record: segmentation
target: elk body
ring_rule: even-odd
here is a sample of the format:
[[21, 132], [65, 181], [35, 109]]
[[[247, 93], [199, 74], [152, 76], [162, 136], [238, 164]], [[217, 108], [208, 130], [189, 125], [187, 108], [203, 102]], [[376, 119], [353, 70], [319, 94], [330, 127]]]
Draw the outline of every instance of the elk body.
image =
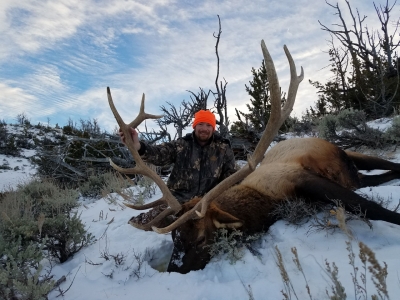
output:
[[[215, 231], [219, 228], [236, 228], [247, 234], [267, 231], [269, 227], [277, 221], [278, 217], [273, 212], [280, 201], [297, 201], [301, 199], [309, 203], [333, 203], [339, 201], [345, 210], [356, 213], [365, 213], [365, 217], [372, 220], [381, 220], [400, 225], [400, 214], [386, 209], [377, 204], [358, 195], [352, 190], [365, 186], [374, 186], [390, 180], [400, 178], [400, 164], [352, 152], [346, 152], [325, 140], [314, 138], [287, 139], [279, 143], [266, 153], [265, 157], [258, 168], [241, 182], [225, 191], [213, 200], [202, 219], [189, 220], [177, 228], [175, 235], [179, 236], [179, 242], [175, 244], [174, 252], [168, 270], [183, 273], [204, 268], [210, 258], [208, 251], [204, 246], [213, 243], [215, 236]], [[364, 176], [357, 171], [363, 169], [378, 169], [394, 170], [380, 175]], [[184, 204], [181, 213], [189, 210], [202, 199], [196, 198]]]
[[[289, 51], [285, 48], [291, 71], [291, 81], [285, 105], [281, 108], [281, 93], [273, 62], [262, 40], [262, 48], [270, 86], [271, 104], [271, 115], [267, 126], [253, 154], [243, 168], [219, 184], [202, 198], [195, 198], [182, 205], [174, 198], [164, 183], [142, 160], [132, 144], [132, 140], [126, 138], [126, 143], [137, 164], [134, 169], [122, 169], [112, 163], [113, 167], [119, 171], [128, 174], [141, 174], [152, 178], [162, 190], [163, 197], [155, 202], [141, 206], [125, 205], [135, 209], [146, 209], [165, 203], [169, 207], [147, 225], [130, 224], [145, 230], [153, 230], [160, 233], [172, 232], [174, 248], [168, 270], [183, 273], [204, 268], [210, 259], [207, 246], [213, 243], [216, 230], [220, 228], [239, 229], [250, 234], [267, 230], [278, 218], [272, 213], [280, 201], [296, 201], [300, 198], [310, 202], [326, 202], [339, 201], [346, 211], [363, 213], [368, 219], [381, 220], [400, 225], [400, 215], [358, 195], [353, 190], [363, 186], [373, 186], [400, 177], [400, 164], [353, 152], [346, 152], [324, 140], [315, 138], [291, 139], [281, 142], [265, 153], [273, 138], [292, 110], [298, 86], [303, 78], [303, 69], [299, 77]], [[160, 117], [144, 113], [144, 96], [138, 117], [128, 125], [124, 123], [116, 110], [108, 88], [109, 104], [120, 127], [126, 137], [130, 137], [129, 128], [138, 126], [144, 119]], [[390, 171], [381, 175], [367, 176], [361, 175], [358, 170], [382, 169]], [[165, 228], [153, 227], [170, 215], [175, 215], [177, 220]]]

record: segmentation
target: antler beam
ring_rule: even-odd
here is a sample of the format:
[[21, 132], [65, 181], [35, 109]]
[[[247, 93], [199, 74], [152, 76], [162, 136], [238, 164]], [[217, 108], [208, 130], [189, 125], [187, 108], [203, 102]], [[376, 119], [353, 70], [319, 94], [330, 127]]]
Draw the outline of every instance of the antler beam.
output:
[[[163, 211], [159, 216], [147, 224], [143, 225], [135, 224], [139, 229], [149, 230], [156, 224], [165, 217], [172, 214], [176, 214], [181, 209], [181, 205], [173, 195], [159, 175], [145, 164], [134, 146], [134, 142], [132, 138], [130, 128], [135, 128], [141, 124], [145, 119], [157, 119], [162, 117], [162, 115], [155, 115], [149, 114], [144, 111], [145, 96], [143, 93], [139, 114], [133, 121], [127, 124], [123, 121], [114, 104], [109, 86], [107, 88], [107, 93], [109, 105], [119, 126], [125, 137], [125, 143], [133, 157], [136, 163], [136, 167], [124, 169], [113, 163], [110, 158], [110, 165], [116, 170], [124, 174], [140, 174], [148, 177], [154, 181], [160, 189], [163, 195], [160, 199], [146, 205], [146, 208], [150, 208], [162, 204], [167, 204], [168, 208]], [[136, 209], [138, 207], [127, 203], [123, 203], [127, 206]]]
[[220, 183], [210, 191], [190, 210], [184, 214], [172, 224], [164, 228], [159, 228], [153, 227], [153, 230], [159, 233], [166, 233], [173, 230], [190, 219], [195, 218], [201, 218], [205, 216], [209, 204], [220, 194], [225, 190], [243, 179], [255, 170], [256, 166], [260, 163], [267, 149], [278, 132], [279, 129], [290, 114], [293, 108], [299, 84], [304, 79], [304, 72], [302, 66], [300, 75], [297, 76], [296, 66], [292, 57], [286, 46], [283, 47], [289, 63], [291, 78], [286, 101], [283, 107], [281, 108], [282, 101], [280, 87], [278, 79], [273, 61], [265, 44], [264, 40], [261, 40], [261, 48], [263, 54], [269, 82], [271, 107], [271, 113], [265, 130], [252, 156], [248, 158], [248, 162], [243, 168]]

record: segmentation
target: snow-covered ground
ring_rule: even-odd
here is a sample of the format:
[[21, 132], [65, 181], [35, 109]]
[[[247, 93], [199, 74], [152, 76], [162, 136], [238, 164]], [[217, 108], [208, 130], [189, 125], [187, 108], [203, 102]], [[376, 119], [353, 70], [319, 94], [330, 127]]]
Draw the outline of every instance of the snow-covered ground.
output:
[[[32, 149], [21, 149], [21, 153], [18, 158], [6, 155], [0, 154], [0, 192], [14, 188], [19, 184], [23, 184], [32, 179], [33, 176], [37, 173], [36, 166], [31, 163], [29, 159], [36, 154], [36, 150]], [[56, 135], [62, 135], [62, 130], [53, 128], [46, 130], [41, 129], [34, 126], [25, 126], [13, 124], [13, 125], [7, 123], [6, 128], [7, 133], [12, 136], [23, 136], [34, 149], [34, 139], [41, 140], [45, 138], [54, 141]], [[45, 127], [42, 124], [41, 127]]]
[[[358, 242], [366, 244], [375, 254], [381, 266], [388, 264], [387, 288], [391, 299], [396, 299], [400, 293], [400, 227], [381, 221], [371, 221], [374, 228], [370, 229], [363, 221], [350, 221], [348, 225], [355, 238], [351, 242], [344, 232], [337, 230], [333, 232], [315, 231], [311, 221], [299, 227], [280, 221], [274, 224], [267, 233], [253, 246], [260, 254], [256, 255], [245, 249], [243, 258], [232, 265], [225, 256], [214, 258], [203, 270], [191, 272], [185, 275], [159, 271], [168, 261], [172, 246], [170, 234], [165, 235], [138, 230], [127, 224], [128, 219], [140, 212], [123, 207], [120, 196], [112, 194], [114, 202], [106, 198], [98, 200], [82, 199], [81, 218], [89, 231], [98, 239], [94, 244], [80, 251], [70, 260], [62, 264], [54, 266], [52, 270], [55, 280], [66, 275], [66, 281], [59, 287], [66, 292], [63, 298], [67, 300], [80, 299], [90, 300], [101, 299], [142, 299], [174, 299], [204, 300], [209, 299], [229, 300], [236, 299], [284, 299], [281, 291], [285, 289], [276, 263], [275, 246], [280, 250], [296, 294], [292, 292], [291, 299], [309, 299], [306, 288], [307, 282], [313, 299], [327, 299], [326, 290], [331, 291], [331, 282], [325, 270], [326, 262], [335, 263], [339, 270], [339, 279], [345, 288], [347, 299], [355, 299], [352, 275], [354, 271], [349, 262], [349, 253], [345, 242], [349, 241], [356, 256], [357, 275], [359, 283], [363, 267], [358, 256], [359, 251]], [[26, 179], [34, 173], [34, 167], [30, 165], [28, 160], [0, 156], [1, 161], [7, 160], [11, 168], [19, 166], [20, 170], [1, 171], [0, 176], [1, 188], [12, 186]], [[392, 202], [391, 207], [395, 207], [400, 201], [400, 180], [394, 180], [379, 187], [365, 188], [359, 191], [369, 195], [379, 196]], [[293, 263], [293, 255], [291, 250], [295, 246], [307, 281]], [[367, 278], [368, 300], [376, 291], [367, 270]], [[49, 294], [49, 299], [59, 299], [59, 291], [55, 290]], [[391, 155], [394, 161], [400, 162], [400, 151]], [[147, 201], [151, 201], [160, 196], [159, 192]]]
[[0, 165], [5, 167], [4, 169], [0, 169], [0, 192], [5, 190], [9, 190], [15, 188], [18, 184], [22, 184], [32, 179], [32, 178], [36, 173], [36, 167], [29, 162], [29, 158], [35, 154], [35, 150], [23, 150], [21, 154], [22, 156], [17, 158], [4, 155], [0, 155]]
[[[82, 213], [81, 218], [99, 241], [75, 255], [73, 259], [63, 264], [54, 267], [53, 272], [57, 278], [66, 275], [68, 280], [60, 287], [65, 290], [73, 283], [63, 299], [197, 299], [201, 300], [210, 299], [250, 299], [249, 288], [255, 299], [284, 299], [280, 291], [284, 288], [275, 259], [274, 248], [278, 247], [282, 254], [296, 293], [299, 299], [308, 299], [303, 277], [292, 261], [291, 247], [296, 248], [314, 299], [327, 299], [325, 289], [330, 290], [330, 281], [325, 271], [325, 261], [336, 264], [339, 269], [339, 278], [344, 286], [349, 299], [355, 299], [351, 274], [353, 270], [349, 263], [349, 253], [346, 249], [348, 237], [338, 229], [335, 233], [314, 232], [309, 222], [298, 228], [280, 221], [271, 227], [268, 233], [263, 236], [256, 248], [261, 255], [256, 256], [246, 249], [242, 259], [233, 265], [224, 257], [219, 257], [208, 264], [204, 270], [183, 274], [160, 272], [152, 268], [167, 263], [172, 246], [170, 235], [162, 235], [152, 232], [145, 232], [128, 225], [127, 220], [138, 212], [128, 209], [124, 209], [118, 204], [110, 205], [108, 200], [102, 199], [95, 202], [85, 204], [81, 209]], [[350, 221], [348, 225], [355, 238], [351, 243], [354, 251], [358, 256], [358, 241], [363, 242], [374, 252], [381, 265], [386, 262], [388, 266], [387, 286], [392, 299], [396, 299], [400, 291], [400, 261], [398, 257], [400, 250], [400, 230], [399, 226], [380, 221], [372, 221], [373, 230], [362, 221]], [[384, 186], [372, 188], [364, 188], [362, 192], [381, 196], [392, 200], [394, 205], [400, 201], [400, 179]], [[114, 259], [107, 260], [103, 258], [107, 252], [110, 257], [123, 256], [126, 260], [120, 265], [116, 264]], [[368, 286], [369, 295], [376, 292], [372, 283], [369, 279]], [[50, 299], [57, 299], [58, 291], [50, 293]], [[356, 261], [361, 273], [362, 265], [357, 257]], [[143, 265], [139, 268], [139, 261], [143, 261]]]

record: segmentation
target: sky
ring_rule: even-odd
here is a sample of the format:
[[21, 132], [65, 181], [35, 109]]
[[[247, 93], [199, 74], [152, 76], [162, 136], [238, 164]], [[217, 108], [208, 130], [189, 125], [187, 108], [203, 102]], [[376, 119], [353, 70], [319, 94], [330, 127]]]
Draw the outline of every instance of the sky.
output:
[[[220, 80], [227, 80], [228, 113], [231, 121], [235, 121], [235, 108], [245, 112], [249, 97], [245, 90], [245, 84], [252, 80], [251, 69], [260, 67], [262, 59], [260, 41], [264, 39], [274, 60], [283, 91], [287, 91], [289, 75], [288, 65], [282, 48], [285, 43], [291, 52], [299, 70], [302, 65], [305, 71], [305, 78], [299, 89], [293, 115], [299, 117], [317, 100], [316, 89], [309, 84], [309, 80], [325, 82], [329, 78], [328, 33], [322, 30], [318, 20], [328, 26], [338, 21], [334, 10], [321, 0], [311, 2], [307, 0], [258, 0], [254, 1], [234, 0], [229, 1], [161, 0], [144, 1], [126, 0], [60, 0], [54, 1], [32, 0], [1, 0], [0, 8], [0, 119], [14, 124], [18, 114], [25, 114], [33, 124], [41, 123], [64, 126], [70, 120], [79, 124], [80, 120], [97, 120], [101, 128], [110, 132], [117, 126], [107, 103], [106, 86], [110, 86], [116, 106], [127, 123], [134, 119], [139, 108], [142, 93], [146, 94], [146, 106], [151, 113], [159, 114], [161, 105], [167, 106], [167, 101], [178, 107], [183, 100], [190, 100], [188, 91], [198, 92], [199, 88], [215, 90], [216, 62], [214, 33], [218, 31], [218, 14], [221, 18], [222, 32], [219, 46], [220, 66]], [[367, 24], [375, 30], [378, 24], [372, 1], [351, 0], [352, 9], [358, 8], [361, 16], [368, 15]], [[345, 0], [338, 0], [344, 16], [348, 20]], [[400, 10], [397, 4], [392, 13], [393, 21], [400, 17]], [[385, 0], [376, 0], [376, 4], [385, 4]]]
[[[360, 284], [364, 266], [358, 257], [359, 251], [358, 243], [362, 242], [373, 251], [380, 266], [388, 265], [388, 275], [386, 281], [390, 299], [397, 299], [400, 292], [400, 262], [399, 258], [400, 240], [399, 226], [381, 221], [371, 221], [372, 229], [364, 222], [357, 220], [348, 221], [347, 225], [353, 236], [351, 240], [342, 230], [328, 231], [318, 231], [312, 220], [296, 227], [284, 221], [278, 221], [252, 245], [258, 255], [243, 248], [242, 257], [236, 263], [232, 263], [226, 255], [216, 256], [204, 269], [184, 274], [162, 272], [162, 266], [168, 262], [172, 247], [171, 234], [158, 234], [137, 229], [126, 223], [130, 218], [142, 212], [123, 207], [120, 195], [111, 194], [106, 197], [97, 200], [86, 198], [80, 198], [79, 215], [87, 230], [96, 237], [96, 243], [84, 248], [63, 264], [53, 265], [50, 272], [55, 280], [66, 277], [60, 288], [67, 293], [59, 298], [59, 290], [55, 290], [49, 294], [48, 300], [102, 300], [112, 299], [127, 300], [136, 299], [151, 300], [155, 299], [172, 300], [245, 300], [284, 299], [281, 292], [284, 288], [279, 269], [276, 264], [276, 246], [281, 252], [285, 266], [297, 297], [292, 293], [292, 299], [309, 299], [306, 288], [306, 281], [313, 299], [329, 299], [326, 295], [326, 289], [331, 294], [330, 279], [324, 268], [327, 261], [332, 268], [334, 262], [339, 271], [338, 278], [344, 286], [348, 300], [355, 299], [352, 277], [354, 270], [349, 263], [349, 251], [345, 248], [351, 245], [355, 256], [355, 265], [358, 269], [357, 279]], [[0, 191], [12, 187], [34, 175], [36, 169], [29, 161], [16, 157], [0, 155], [0, 161], [5, 162], [14, 170], [0, 170]], [[400, 202], [400, 180], [394, 180], [380, 186], [362, 188], [356, 192], [390, 202], [389, 208], [393, 209]], [[366, 271], [368, 299], [376, 292], [370, 274]], [[298, 255], [306, 280], [294, 264], [292, 250], [294, 246], [297, 250]], [[386, 153], [395, 162], [400, 162], [400, 149]], [[145, 202], [150, 202], [162, 197], [158, 188], [155, 194]], [[369, 123], [370, 126], [384, 128], [391, 123]], [[105, 260], [106, 256], [124, 258], [120, 263], [116, 264], [114, 259]], [[35, 154], [31, 151], [24, 151], [25, 158]], [[50, 269], [48, 262], [44, 261], [45, 271]], [[139, 192], [138, 188], [132, 187], [134, 194]]]

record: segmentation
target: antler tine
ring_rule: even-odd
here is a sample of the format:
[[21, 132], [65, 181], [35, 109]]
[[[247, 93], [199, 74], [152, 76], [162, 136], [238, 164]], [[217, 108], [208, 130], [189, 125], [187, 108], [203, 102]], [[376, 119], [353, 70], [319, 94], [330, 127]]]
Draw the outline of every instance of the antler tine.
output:
[[269, 52], [265, 44], [264, 39], [261, 42], [261, 47], [264, 58], [269, 85], [270, 93], [271, 111], [269, 119], [266, 127], [263, 134], [254, 151], [252, 157], [253, 163], [255, 167], [261, 160], [265, 152], [270, 144], [277, 133], [284, 120], [282, 120], [281, 99], [280, 85], [274, 64]]
[[[130, 123], [127, 124], [123, 121], [114, 104], [109, 87], [107, 87], [107, 93], [109, 105], [119, 126], [125, 137], [125, 143], [133, 157], [136, 163], [136, 167], [124, 169], [118, 166], [110, 160], [111, 167], [124, 174], [140, 174], [151, 178], [157, 185], [160, 189], [163, 195], [161, 198], [145, 206], [148, 208], [164, 203], [170, 205], [167, 209], [163, 211], [163, 216], [174, 214], [180, 210], [181, 206], [174, 196], [172, 194], [160, 176], [154, 171], [146, 165], [135, 148], [133, 140], [131, 135], [130, 128], [138, 126], [145, 120], [150, 118], [155, 119], [162, 117], [155, 115], [144, 113], [144, 105], [145, 97], [143, 93], [139, 115]], [[150, 228], [154, 223], [154, 222], [144, 225]], [[132, 206], [128, 205], [126, 206], [130, 207]]]
[[204, 217], [208, 206], [214, 198], [220, 194], [224, 190], [233, 185], [241, 180], [253, 171], [249, 165], [247, 164], [237, 172], [233, 174], [221, 182], [211, 190], [190, 210], [185, 213], [181, 216], [174, 222], [168, 226], [163, 228], [159, 228], [153, 227], [153, 231], [160, 233], [167, 233], [173, 230], [181, 225], [190, 219], [196, 218], [200, 218]]
[[163, 220], [166, 217], [170, 215], [171, 215], [171, 211], [167, 211], [169, 210], [167, 209], [163, 211], [152, 220], [148, 223], [144, 225], [133, 223], [129, 223], [133, 226], [137, 228], [145, 230], [149, 230], [151, 229], [156, 232], [159, 233], [168, 233], [169, 231], [164, 232], [160, 231], [157, 230], [157, 227], [153, 226]]
[[297, 76], [295, 64], [286, 46], [284, 46], [284, 50], [288, 59], [290, 67], [291, 77], [289, 88], [288, 97], [283, 108], [281, 108], [281, 97], [280, 86], [273, 61], [265, 44], [263, 39], [261, 45], [268, 77], [270, 91], [271, 111], [270, 118], [262, 136], [252, 156], [248, 158], [248, 162], [243, 168], [220, 183], [210, 191], [189, 211], [184, 214], [172, 224], [164, 228], [153, 228], [154, 232], [165, 233], [173, 230], [191, 218], [200, 218], [205, 216], [208, 206], [213, 199], [226, 189], [243, 179], [253, 171], [262, 159], [267, 149], [283, 123], [289, 115], [293, 107], [298, 87], [304, 76], [303, 68], [301, 68], [301, 75]]
[[129, 127], [136, 128], [145, 120], [148, 119], [158, 119], [163, 117], [163, 115], [156, 115], [145, 113], [144, 108], [145, 99], [145, 95], [143, 92], [142, 97], [141, 104], [139, 113], [137, 117], [129, 124]]
[[[130, 203], [124, 202], [123, 204], [128, 207], [132, 209], [139, 210], [145, 210], [149, 208], [151, 208], [157, 205], [161, 205], [165, 204], [165, 200], [161, 199], [160, 199], [151, 203], [140, 205], [135, 205]], [[130, 199], [130, 197], [126, 195], [121, 192], [116, 191], [117, 194], [121, 196], [124, 200], [129, 201]]]
[[304, 71], [302, 65], [301, 67], [301, 71], [299, 76], [297, 76], [297, 72], [295, 64], [293, 59], [289, 51], [286, 46], [285, 44], [284, 46], [284, 50], [288, 60], [290, 67], [291, 78], [288, 90], [287, 99], [282, 110], [282, 117], [284, 120], [283, 119], [282, 123], [288, 118], [292, 110], [295, 100], [299, 85], [304, 78]]
[[107, 87], [107, 95], [109, 104], [112, 111], [117, 122], [121, 129], [122, 131], [124, 126], [125, 127], [132, 128], [137, 128], [144, 120], [149, 119], [158, 119], [163, 117], [163, 115], [159, 115], [149, 114], [144, 111], [145, 95], [143, 92], [141, 102], [139, 113], [137, 117], [130, 123], [128, 124], [124, 123], [113, 102], [110, 89], [111, 88]]
[[303, 67], [300, 75], [298, 79], [297, 76], [295, 64], [286, 46], [283, 47], [289, 62], [291, 74], [291, 79], [289, 89], [288, 98], [283, 109], [281, 109], [281, 95], [279, 82], [275, 67], [271, 56], [263, 39], [261, 42], [261, 47], [264, 58], [269, 84], [270, 91], [271, 113], [266, 127], [263, 134], [258, 143], [252, 155], [248, 158], [248, 162], [245, 167], [226, 179], [218, 185], [211, 191], [205, 195], [200, 203], [201, 207], [201, 211], [200, 216], [204, 216], [208, 206], [212, 199], [227, 187], [231, 186], [243, 179], [252, 172], [261, 161], [267, 149], [273, 140], [283, 123], [289, 115], [293, 107], [298, 87], [304, 76]]

